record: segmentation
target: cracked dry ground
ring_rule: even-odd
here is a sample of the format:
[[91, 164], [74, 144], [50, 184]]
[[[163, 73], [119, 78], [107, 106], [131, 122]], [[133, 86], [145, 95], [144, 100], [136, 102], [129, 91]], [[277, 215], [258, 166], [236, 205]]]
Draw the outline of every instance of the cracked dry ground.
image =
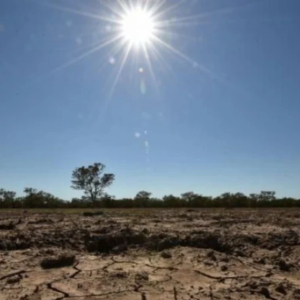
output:
[[[232, 210], [117, 210], [105, 211], [104, 215], [86, 217], [78, 215], [22, 213], [0, 214], [0, 300], [27, 299], [35, 300], [82, 299], [152, 300], [224, 299], [300, 299], [300, 258], [299, 235], [300, 213], [294, 210]], [[64, 255], [72, 258], [63, 265], [48, 265], [42, 263], [49, 258], [56, 259]]]

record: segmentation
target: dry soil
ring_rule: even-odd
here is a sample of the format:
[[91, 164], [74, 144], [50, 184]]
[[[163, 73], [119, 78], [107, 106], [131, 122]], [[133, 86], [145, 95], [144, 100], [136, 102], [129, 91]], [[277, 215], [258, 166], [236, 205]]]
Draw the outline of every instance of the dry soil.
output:
[[139, 300], [173, 300], [260, 299], [300, 299], [300, 213], [296, 210], [190, 210], [106, 211], [97, 215], [39, 214], [31, 212], [0, 213], [0, 300], [24, 299], [29, 300], [57, 300], [61, 299], [76, 300], [94, 299]]

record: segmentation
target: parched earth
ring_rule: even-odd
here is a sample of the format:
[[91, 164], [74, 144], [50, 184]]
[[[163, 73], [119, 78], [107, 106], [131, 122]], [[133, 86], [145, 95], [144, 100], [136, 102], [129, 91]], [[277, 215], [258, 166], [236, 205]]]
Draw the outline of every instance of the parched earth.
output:
[[237, 209], [225, 210], [180, 210], [129, 210], [107, 211], [95, 215], [41, 214], [29, 212], [19, 212], [7, 214], [0, 214], [0, 300], [20, 299], [24, 300], [95, 299], [137, 300], [179, 300], [254, 299], [300, 299], [300, 210], [241, 210]]

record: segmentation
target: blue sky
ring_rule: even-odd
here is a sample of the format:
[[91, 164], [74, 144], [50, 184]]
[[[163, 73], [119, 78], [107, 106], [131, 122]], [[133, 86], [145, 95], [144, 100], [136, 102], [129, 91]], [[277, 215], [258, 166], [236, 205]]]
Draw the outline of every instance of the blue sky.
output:
[[[241, 0], [187, 1], [180, 6], [161, 15], [160, 20], [172, 20], [167, 32], [159, 37], [190, 60], [185, 59], [154, 42], [149, 49], [154, 79], [141, 50], [132, 49], [117, 83], [111, 91], [123, 58], [124, 48], [118, 53], [113, 53], [113, 44], [83, 57], [86, 52], [110, 37], [112, 30], [108, 22], [57, 8], [65, 8], [79, 12], [110, 16], [99, 1], [64, 0], [56, 1], [2, 0], [0, 4], [0, 186], [22, 194], [23, 187], [42, 189], [67, 200], [81, 193], [70, 188], [71, 172], [76, 167], [102, 161], [107, 167], [106, 171], [116, 173], [116, 180], [108, 192], [119, 197], [133, 196], [140, 190], [150, 191], [155, 196], [193, 191], [206, 195], [217, 195], [226, 191], [250, 193], [265, 190], [276, 190], [279, 196], [291, 196], [300, 198], [300, 34], [300, 0], [273, 0], [257, 1]], [[167, 1], [160, 11], [164, 11], [177, 1]], [[178, 18], [195, 16], [199, 17], [180, 23]], [[160, 56], [153, 55], [153, 46]]]

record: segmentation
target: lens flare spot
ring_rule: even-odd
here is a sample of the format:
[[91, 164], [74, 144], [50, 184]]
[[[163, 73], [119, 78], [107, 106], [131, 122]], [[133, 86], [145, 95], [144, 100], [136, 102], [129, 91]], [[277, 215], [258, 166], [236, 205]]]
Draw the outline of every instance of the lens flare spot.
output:
[[80, 45], [81, 43], [82, 45], [82, 38], [81, 37], [77, 37], [76, 39], [76, 43]]
[[144, 80], [142, 80], [140, 86], [140, 91], [144, 96], [146, 93], [147, 89], [146, 88], [146, 84]]
[[115, 58], [114, 57], [110, 57], [109, 59], [109, 63], [113, 65], [115, 64]]
[[66, 22], [66, 26], [69, 27], [71, 27], [73, 24], [72, 20], [67, 20]]

